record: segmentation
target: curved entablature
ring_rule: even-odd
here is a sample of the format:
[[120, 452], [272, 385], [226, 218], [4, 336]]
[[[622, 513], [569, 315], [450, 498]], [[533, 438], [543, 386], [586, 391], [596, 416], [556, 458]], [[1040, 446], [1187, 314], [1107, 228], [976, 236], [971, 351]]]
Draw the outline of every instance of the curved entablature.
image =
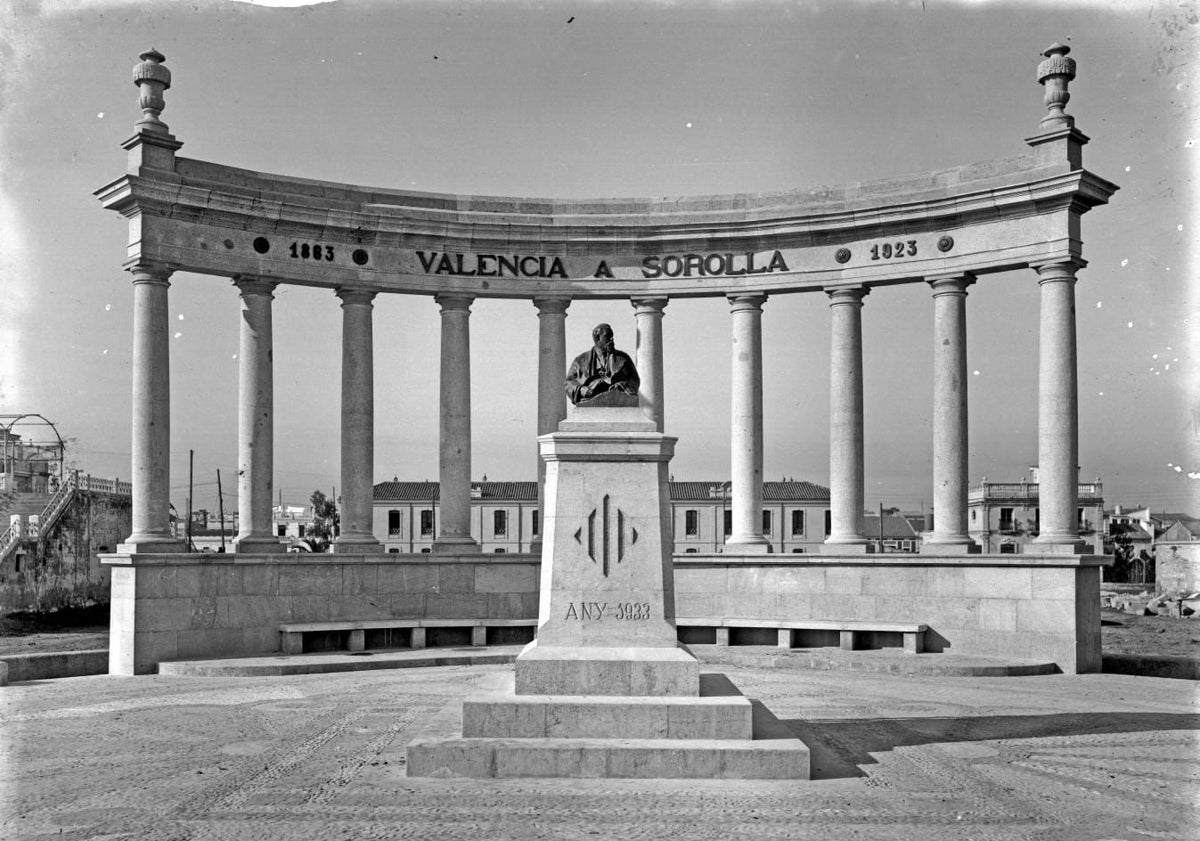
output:
[[[105, 206], [130, 217], [129, 262], [225, 276], [256, 276], [286, 283], [419, 294], [455, 293], [483, 297], [621, 298], [635, 295], [692, 296], [792, 292], [909, 282], [949, 273], [981, 274], [1058, 261], [1082, 261], [1077, 218], [1118, 188], [1081, 168], [1081, 146], [1088, 141], [1067, 116], [1050, 113], [1024, 155], [899, 178], [808, 190], [659, 199], [559, 199], [436, 194], [349, 185], [261, 173], [175, 156], [180, 144], [158, 119], [162, 90], [129, 142], [131, 173], [97, 191]], [[134, 79], [142, 86], [169, 86], [169, 74], [157, 55], [137, 68], [153, 68]]]

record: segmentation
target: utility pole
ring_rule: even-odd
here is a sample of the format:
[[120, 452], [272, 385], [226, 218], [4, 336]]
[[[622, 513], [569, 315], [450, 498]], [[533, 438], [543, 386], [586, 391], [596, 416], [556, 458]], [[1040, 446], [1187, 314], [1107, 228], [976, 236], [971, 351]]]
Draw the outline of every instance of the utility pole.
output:
[[220, 471], [217, 468], [218, 503], [220, 526], [221, 550], [222, 554], [226, 551], [225, 542], [224, 521], [223, 498]]
[[879, 504], [879, 552], [883, 554], [884, 548], [884, 541], [883, 504], [881, 500]]
[[187, 501], [187, 519], [185, 528], [187, 551], [189, 552], [193, 551], [192, 534], [192, 517], [193, 479], [194, 450], [189, 449], [189, 487]]

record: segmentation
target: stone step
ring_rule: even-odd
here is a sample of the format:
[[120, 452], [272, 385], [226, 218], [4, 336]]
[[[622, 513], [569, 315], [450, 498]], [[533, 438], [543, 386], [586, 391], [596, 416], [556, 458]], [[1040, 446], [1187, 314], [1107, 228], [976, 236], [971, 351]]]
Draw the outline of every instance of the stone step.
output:
[[701, 674], [699, 697], [643, 697], [514, 695], [512, 675], [508, 675], [507, 685], [496, 695], [474, 696], [463, 701], [463, 736], [467, 738], [607, 738], [616, 735], [632, 739], [750, 739], [752, 735], [752, 705], [723, 674]]
[[407, 774], [411, 777], [521, 778], [535, 777], [674, 779], [810, 779], [809, 748], [761, 703], [750, 699], [752, 730], [750, 739], [527, 738], [463, 738], [463, 704], [451, 702], [407, 748]]

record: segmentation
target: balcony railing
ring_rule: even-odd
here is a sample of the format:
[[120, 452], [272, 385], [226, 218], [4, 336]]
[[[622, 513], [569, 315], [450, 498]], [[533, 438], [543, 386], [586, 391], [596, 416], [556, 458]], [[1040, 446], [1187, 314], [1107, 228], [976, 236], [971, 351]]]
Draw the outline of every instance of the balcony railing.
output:
[[[1037, 500], [1039, 496], [1039, 483], [997, 483], [987, 482], [969, 489], [969, 495], [976, 498], [996, 498], [1026, 500]], [[1102, 483], [1079, 483], [1077, 487], [1077, 496], [1082, 499], [1088, 497], [1098, 498], [1102, 496]]]

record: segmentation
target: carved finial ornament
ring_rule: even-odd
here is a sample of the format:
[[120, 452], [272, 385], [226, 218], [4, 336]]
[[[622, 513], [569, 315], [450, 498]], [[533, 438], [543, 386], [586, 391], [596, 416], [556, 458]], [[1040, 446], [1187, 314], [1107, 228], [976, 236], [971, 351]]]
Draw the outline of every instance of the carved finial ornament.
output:
[[1076, 61], [1066, 56], [1070, 51], [1070, 47], [1056, 42], [1043, 53], [1045, 60], [1038, 65], [1038, 82], [1045, 87], [1044, 101], [1049, 113], [1040, 120], [1040, 125], [1048, 129], [1074, 127], [1074, 118], [1064, 112], [1065, 107], [1070, 98], [1068, 83], [1076, 77]]
[[171, 71], [164, 66], [165, 56], [153, 49], [139, 55], [141, 62], [133, 67], [133, 82], [142, 91], [138, 102], [144, 114], [135, 124], [138, 128], [164, 134], [168, 133], [167, 125], [158, 118], [165, 105], [162, 93], [171, 86]]

